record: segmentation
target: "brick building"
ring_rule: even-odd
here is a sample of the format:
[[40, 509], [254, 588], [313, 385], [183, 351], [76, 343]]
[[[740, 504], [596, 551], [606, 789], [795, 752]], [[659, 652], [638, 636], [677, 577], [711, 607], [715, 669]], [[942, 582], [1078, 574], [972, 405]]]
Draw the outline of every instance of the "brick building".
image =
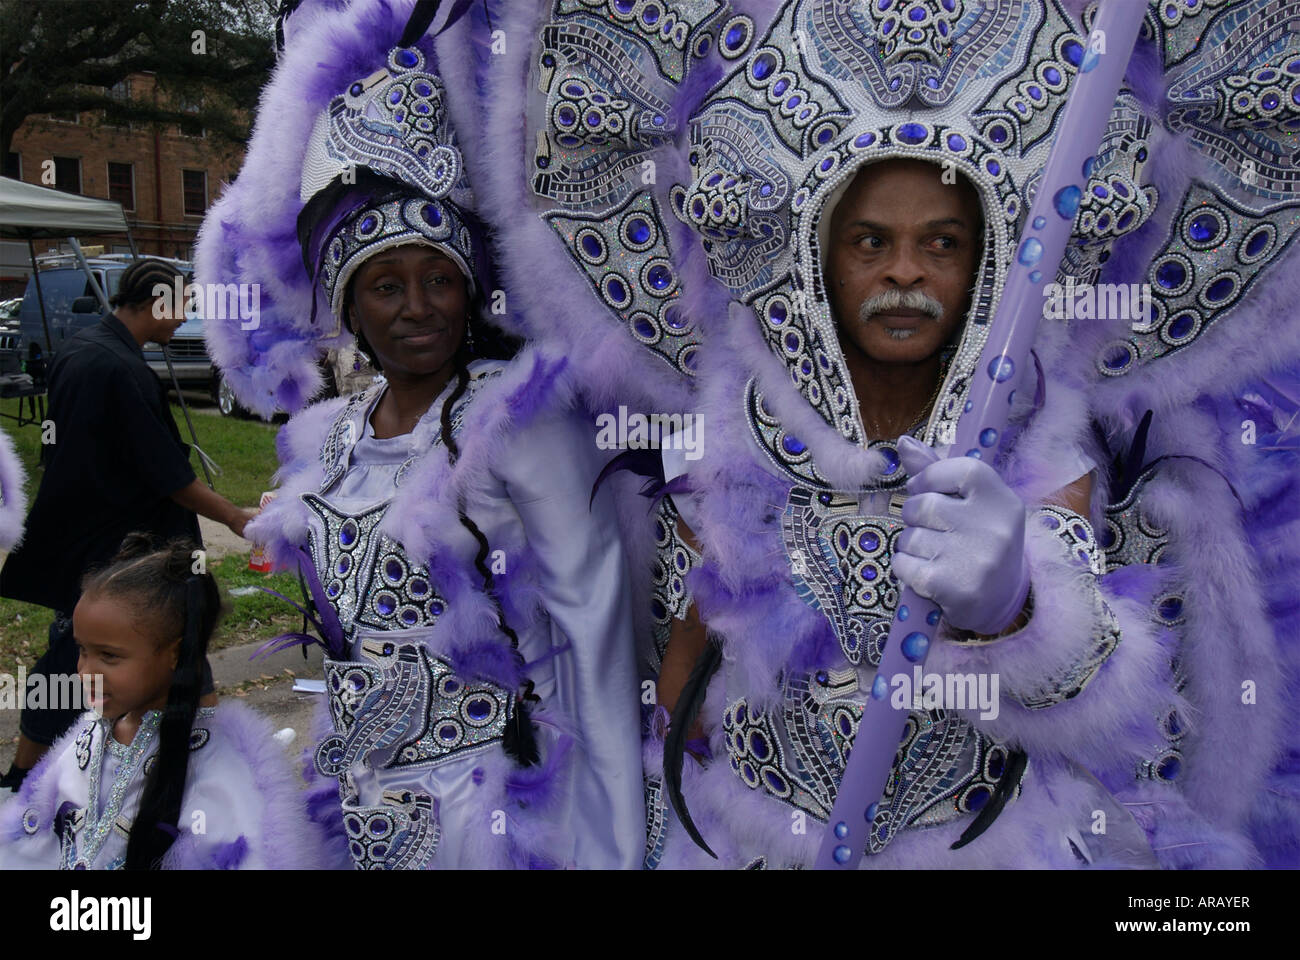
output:
[[[16, 133], [4, 162], [4, 176], [92, 197], [121, 201], [138, 252], [189, 259], [203, 215], [225, 183], [233, 180], [243, 161], [243, 148], [207, 134], [201, 127], [148, 124], [111, 125], [101, 116], [85, 113], [56, 116], [36, 115], [29, 117]], [[21, 295], [29, 271], [27, 244], [6, 242], [0, 261], [0, 297]], [[147, 100], [154, 96], [154, 76], [136, 73], [112, 92], [126, 99]], [[85, 245], [102, 244], [105, 252], [130, 252], [125, 236], [77, 238]], [[51, 241], [36, 241], [37, 254], [58, 246]]]

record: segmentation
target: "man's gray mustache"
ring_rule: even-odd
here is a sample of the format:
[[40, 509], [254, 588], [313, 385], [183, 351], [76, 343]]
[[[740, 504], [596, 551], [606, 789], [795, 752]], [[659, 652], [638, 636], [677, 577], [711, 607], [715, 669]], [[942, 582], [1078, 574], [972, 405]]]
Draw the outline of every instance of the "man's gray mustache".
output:
[[863, 323], [868, 322], [874, 315], [904, 309], [922, 311], [937, 322], [942, 318], [944, 311], [943, 305], [939, 301], [920, 291], [912, 290], [907, 291], [889, 290], [868, 298], [860, 305], [858, 319]]

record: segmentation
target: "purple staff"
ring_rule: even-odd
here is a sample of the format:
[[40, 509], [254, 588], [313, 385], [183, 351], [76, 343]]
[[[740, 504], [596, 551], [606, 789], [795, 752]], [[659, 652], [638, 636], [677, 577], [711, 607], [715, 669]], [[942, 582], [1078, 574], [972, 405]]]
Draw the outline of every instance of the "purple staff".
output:
[[[988, 338], [969, 395], [970, 406], [958, 422], [953, 450], [980, 457], [980, 436], [991, 429], [1000, 438], [1007, 422], [1011, 376], [1027, 362], [1042, 313], [1042, 281], [1051, 280], [1064, 253], [1097, 145], [1101, 140], [1147, 7], [1136, 0], [1102, 0], [1072, 94], [1066, 105], [999, 304], [989, 328]], [[908, 708], [893, 709], [888, 701], [889, 685], [886, 678], [924, 664], [941, 612], [936, 604], [904, 588], [815, 864], [816, 869], [855, 869], [866, 850], [873, 820], [907, 720]]]

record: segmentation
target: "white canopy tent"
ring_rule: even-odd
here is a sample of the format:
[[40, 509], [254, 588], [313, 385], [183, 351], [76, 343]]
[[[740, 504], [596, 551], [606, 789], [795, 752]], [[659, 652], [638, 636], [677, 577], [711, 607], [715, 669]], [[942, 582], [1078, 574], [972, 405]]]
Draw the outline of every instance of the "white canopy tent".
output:
[[107, 298], [95, 282], [76, 238], [77, 234], [126, 234], [134, 256], [138, 256], [120, 203], [72, 194], [0, 176], [0, 237], [27, 240], [45, 335], [47, 351], [50, 344], [33, 238], [67, 237], [104, 309], [110, 309]]
[[120, 202], [80, 196], [7, 178], [0, 177], [0, 236], [18, 239], [65, 237], [72, 235], [129, 233], [128, 226]]

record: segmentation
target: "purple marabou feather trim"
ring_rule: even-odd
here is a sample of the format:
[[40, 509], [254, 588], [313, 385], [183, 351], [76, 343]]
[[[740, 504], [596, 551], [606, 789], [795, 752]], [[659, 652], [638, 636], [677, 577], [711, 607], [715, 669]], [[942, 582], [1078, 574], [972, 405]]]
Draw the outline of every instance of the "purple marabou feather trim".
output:
[[0, 550], [12, 550], [21, 541], [26, 510], [25, 471], [11, 439], [5, 431], [0, 428]]
[[1147, 833], [1152, 851], [1164, 869], [1246, 869], [1260, 866], [1260, 859], [1250, 843], [1239, 834], [1215, 826], [1193, 807], [1177, 789], [1168, 784], [1148, 781], [1133, 781], [1117, 793], [1120, 801]]
[[1149, 605], [1101, 592], [1120, 623], [1123, 639], [1077, 697], [1043, 709], [1028, 710], [1007, 696], [1011, 691], [1030, 692], [1047, 677], [1059, 676], [1091, 649], [1100, 630], [1090, 581], [1077, 579], [1085, 568], [1070, 560], [1058, 538], [1033, 521], [1026, 528], [1026, 556], [1029, 561], [1034, 594], [1034, 614], [1024, 629], [989, 644], [940, 643], [933, 649], [925, 669], [938, 673], [998, 675], [1002, 696], [998, 718], [985, 720], [968, 711], [961, 714], [995, 737], [1024, 747], [1032, 758], [1053, 755], [1070, 758], [1096, 772], [1114, 768], [1131, 774], [1157, 741], [1156, 715], [1162, 703], [1177, 704], [1184, 715], [1188, 711], [1172, 692], [1168, 650], [1158, 629], [1149, 621]]
[[1300, 756], [1293, 748], [1271, 774], [1263, 792], [1258, 796], [1249, 826], [1251, 835], [1268, 867], [1294, 869], [1300, 862], [1300, 831], [1297, 813], [1300, 808]]
[[[211, 207], [200, 230], [195, 262], [198, 283], [257, 283], [260, 288], [259, 328], [244, 331], [237, 320], [207, 323], [204, 330], [210, 354], [245, 407], [264, 415], [281, 408], [294, 412], [320, 391], [321, 379], [315, 362], [322, 351], [351, 341], [345, 330], [336, 337], [323, 336], [334, 324], [325, 307], [311, 324], [314, 285], [309, 281], [297, 239], [296, 219], [302, 207], [298, 195], [303, 157], [316, 116], [352, 79], [368, 75], [384, 63], [387, 51], [396, 43], [415, 0], [375, 0], [335, 10], [321, 9], [298, 28], [261, 97], [247, 156], [238, 178]], [[428, 39], [419, 43], [435, 73], [439, 67]]]
[[[531, 143], [526, 142], [526, 124], [520, 91], [530, 89], [525, 80], [532, 61], [532, 42], [509, 43], [504, 53], [478, 53], [480, 97], [474, 109], [474, 122], [465, 129], [478, 134], [474, 147], [466, 151], [470, 177], [485, 218], [503, 228], [499, 233], [499, 268], [509, 294], [514, 328], [533, 337], [543, 337], [567, 357], [592, 409], [602, 409], [620, 402], [656, 411], [687, 408], [688, 389], [685, 379], [660, 360], [652, 362], [611, 314], [566, 252], [558, 233], [532, 213], [535, 202], [528, 176]], [[550, 8], [542, 4], [511, 3], [494, 8], [492, 23], [508, 37], [534, 38]], [[438, 40], [440, 52], [458, 44], [485, 43], [488, 33], [474, 17], [469, 17]], [[668, 151], [654, 189], [661, 209], [666, 210], [672, 178]], [[453, 118], [465, 106], [452, 104]]]
[[1168, 103], [1166, 98], [1167, 84], [1161, 54], [1157, 46], [1152, 42], [1139, 37], [1125, 74], [1125, 83], [1146, 107], [1154, 110], [1162, 118], [1167, 111]]
[[214, 869], [225, 870], [237, 869], [246, 857], [249, 849], [247, 839], [241, 836], [237, 840], [218, 846], [212, 856], [212, 864]]
[[[1286, 741], [1287, 707], [1283, 679], [1277, 669], [1282, 656], [1261, 588], [1260, 558], [1253, 553], [1241, 525], [1238, 503], [1219, 476], [1191, 461], [1168, 461], [1163, 484], [1152, 483], [1142, 502], [1156, 523], [1165, 523], [1170, 531], [1170, 551], [1185, 574], [1181, 587], [1186, 621], [1181, 655], [1188, 680], [1184, 694], [1198, 710], [1199, 723], [1184, 745], [1185, 767], [1181, 785], [1194, 806], [1218, 825], [1241, 827], [1255, 795]], [[1188, 407], [1176, 418], [1168, 415], [1160, 431], [1151, 431], [1160, 449], [1180, 448], [1225, 466], [1238, 484], [1254, 452], [1235, 435], [1223, 436], [1203, 411]], [[1243, 702], [1243, 683], [1253, 683], [1254, 702]]]
[[[1220, 403], [1219, 420], [1228, 436], [1241, 437], [1241, 407], [1246, 405], [1259, 426], [1258, 457], [1243, 479], [1250, 508], [1244, 521], [1262, 576], [1262, 593], [1276, 637], [1276, 663], [1284, 679], [1289, 714], [1282, 731], [1289, 731], [1300, 702], [1300, 594], [1295, 586], [1300, 578], [1300, 451], [1296, 445], [1296, 424], [1300, 422], [1300, 367], [1268, 379], [1243, 396], [1243, 403]], [[1249, 831], [1268, 867], [1294, 867], [1300, 863], [1300, 755], [1293, 735], [1282, 741], [1277, 762], [1263, 790], [1257, 793]]]
[[524, 382], [510, 394], [507, 400], [511, 417], [517, 421], [526, 422], [538, 414], [550, 401], [552, 392], [555, 388], [559, 379], [568, 365], [567, 358], [561, 357], [551, 362], [543, 354], [539, 353], [534, 356], [532, 369]]
[[1150, 604], [1163, 584], [1170, 578], [1161, 567], [1145, 564], [1132, 564], [1111, 571], [1100, 580], [1108, 595], [1125, 598], [1139, 603]]
[[304, 797], [308, 819], [314, 824], [322, 839], [322, 869], [351, 869], [353, 865], [348, 847], [348, 838], [343, 820], [337, 780], [323, 776], [317, 769], [315, 763], [315, 752], [318, 744], [333, 731], [327, 697], [321, 697], [313, 711], [305, 747], [301, 752], [301, 777], [304, 784]]

